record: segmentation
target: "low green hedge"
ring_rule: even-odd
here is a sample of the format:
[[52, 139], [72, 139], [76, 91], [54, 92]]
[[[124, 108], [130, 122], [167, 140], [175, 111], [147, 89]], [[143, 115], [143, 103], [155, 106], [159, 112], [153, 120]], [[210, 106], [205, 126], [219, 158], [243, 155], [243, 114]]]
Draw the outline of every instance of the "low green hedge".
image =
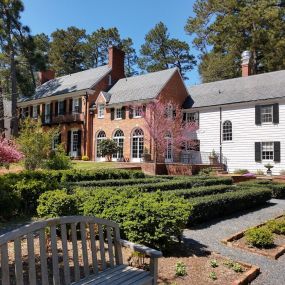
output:
[[190, 189], [186, 189], [172, 190], [166, 192], [169, 193], [173, 193], [178, 196], [182, 196], [185, 198], [189, 198], [203, 196], [210, 195], [227, 192], [232, 191], [237, 189], [238, 188], [234, 185], [212, 185], [214, 186], [196, 187]]
[[228, 215], [233, 213], [260, 205], [265, 203], [271, 199], [271, 190], [267, 189], [257, 188], [247, 188], [232, 192], [228, 192], [220, 194], [211, 195], [189, 199], [189, 201], [193, 207], [191, 214], [189, 218], [189, 225], [195, 224], [199, 222], [206, 221], [211, 219]]

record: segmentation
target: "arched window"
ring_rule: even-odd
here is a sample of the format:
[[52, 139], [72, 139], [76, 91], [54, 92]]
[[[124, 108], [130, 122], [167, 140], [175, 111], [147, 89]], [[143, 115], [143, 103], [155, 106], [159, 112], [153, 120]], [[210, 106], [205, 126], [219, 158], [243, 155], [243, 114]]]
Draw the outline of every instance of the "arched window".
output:
[[122, 159], [123, 157], [124, 138], [124, 132], [122, 130], [118, 129], [119, 130], [116, 130], [113, 136], [113, 139], [117, 144], [120, 148], [116, 154], [113, 154], [113, 159], [118, 160]]
[[142, 129], [138, 128], [134, 130], [132, 136], [132, 159], [135, 161], [140, 161], [141, 158], [143, 153], [144, 147], [144, 133]]
[[170, 132], [167, 132], [165, 135], [166, 144], [165, 151], [165, 162], [172, 162], [173, 160], [173, 155], [172, 140], [172, 136]]
[[106, 135], [104, 131], [99, 131], [97, 135], [97, 146], [96, 144], [97, 148], [96, 146], [97, 152], [96, 154], [97, 158], [103, 157], [102, 156], [100, 150], [99, 144], [102, 140], [106, 139]]
[[232, 141], [232, 125], [231, 121], [228, 120], [224, 122], [223, 125], [223, 141]]

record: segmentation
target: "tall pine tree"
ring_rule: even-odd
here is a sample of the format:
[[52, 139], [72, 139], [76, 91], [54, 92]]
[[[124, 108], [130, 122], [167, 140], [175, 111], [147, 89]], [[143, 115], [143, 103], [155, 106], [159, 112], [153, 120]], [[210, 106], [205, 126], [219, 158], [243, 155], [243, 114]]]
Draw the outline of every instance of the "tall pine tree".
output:
[[231, 0], [227, 1], [219, 0], [196, 0], [193, 8], [195, 16], [188, 19], [185, 29], [188, 34], [194, 37], [193, 42], [197, 49], [201, 52], [200, 56], [201, 62], [199, 66], [199, 70], [203, 81], [206, 82], [236, 77], [241, 75], [240, 64], [241, 53], [245, 50], [250, 50], [252, 54], [252, 73], [255, 74], [283, 69], [285, 68], [285, 1], [275, 0]]

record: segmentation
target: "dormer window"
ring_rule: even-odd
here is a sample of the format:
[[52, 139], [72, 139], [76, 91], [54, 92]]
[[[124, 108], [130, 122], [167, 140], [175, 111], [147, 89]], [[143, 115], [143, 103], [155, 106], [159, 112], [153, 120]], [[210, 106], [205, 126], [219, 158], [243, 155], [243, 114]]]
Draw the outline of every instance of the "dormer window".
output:
[[104, 118], [105, 105], [103, 104], [99, 104], [98, 107], [98, 118]]
[[122, 119], [122, 108], [116, 108], [115, 111], [115, 119]]
[[143, 110], [142, 106], [138, 106], [134, 107], [134, 118], [138, 118], [142, 117], [143, 111]]
[[73, 109], [72, 107], [73, 113], [79, 113], [79, 98], [75, 98], [74, 100], [73, 98]]

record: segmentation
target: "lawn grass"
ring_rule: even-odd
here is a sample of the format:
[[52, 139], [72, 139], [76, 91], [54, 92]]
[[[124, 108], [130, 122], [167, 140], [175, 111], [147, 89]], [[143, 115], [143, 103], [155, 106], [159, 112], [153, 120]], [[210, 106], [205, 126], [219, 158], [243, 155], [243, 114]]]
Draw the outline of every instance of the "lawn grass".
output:
[[72, 165], [74, 169], [87, 170], [95, 170], [104, 169], [115, 168], [119, 165], [115, 162], [103, 162], [85, 161], [74, 161], [76, 160], [72, 161]]

